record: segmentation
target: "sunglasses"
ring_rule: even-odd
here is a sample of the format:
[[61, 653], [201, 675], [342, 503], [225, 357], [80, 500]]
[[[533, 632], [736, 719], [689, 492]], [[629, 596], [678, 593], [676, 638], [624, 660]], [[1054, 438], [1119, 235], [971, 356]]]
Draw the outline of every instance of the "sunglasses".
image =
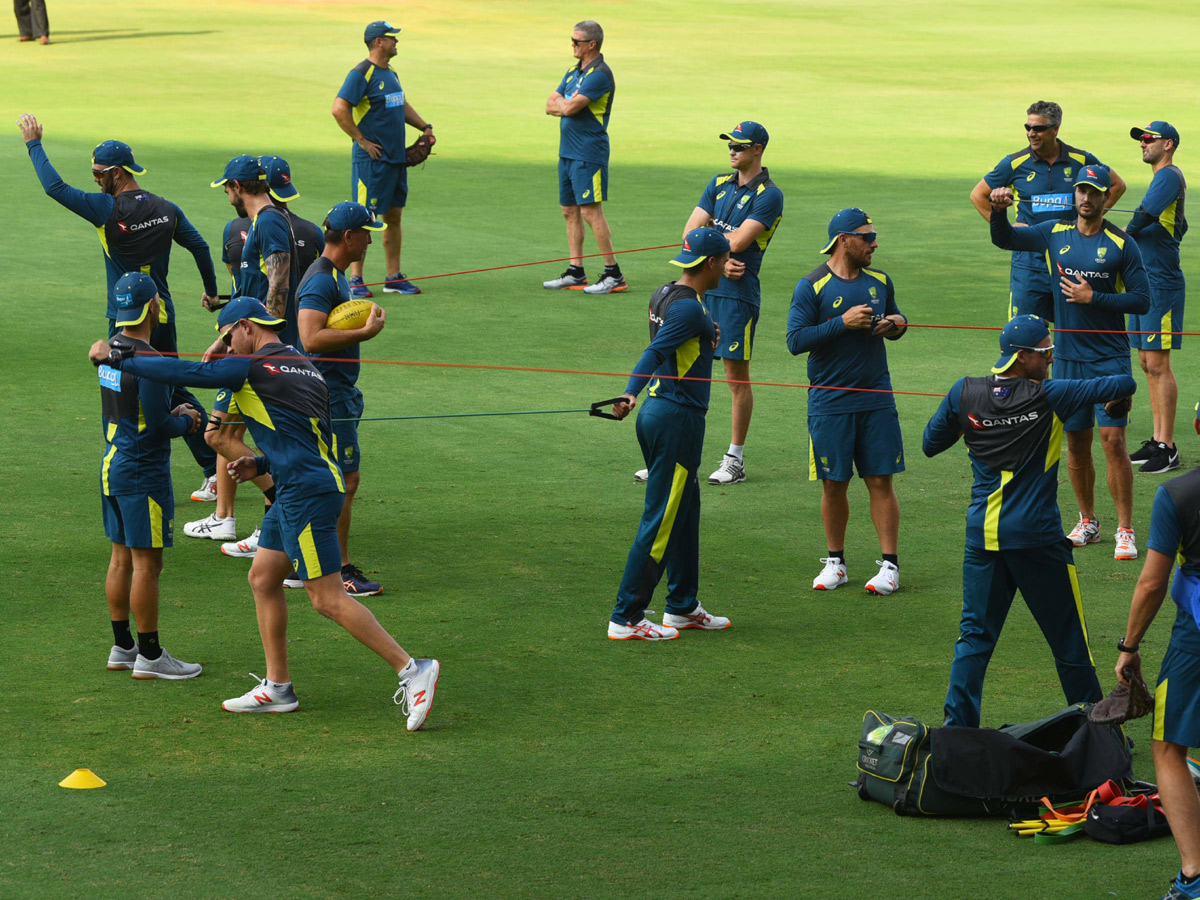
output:
[[876, 241], [877, 237], [877, 232], [870, 232], [866, 233], [856, 232], [839, 232], [840, 234], [864, 239], [868, 243], [872, 243]]
[[1055, 346], [1053, 344], [1048, 347], [1043, 348], [1029, 347], [1025, 347], [1017, 345], [1012, 345], [1021, 350], [1026, 350], [1030, 352], [1036, 353], [1047, 359], [1051, 357]]
[[220, 335], [220, 340], [226, 347], [231, 347], [232, 335], [233, 330], [238, 326], [236, 322], [235, 325]]
[[1151, 144], [1161, 140], [1165, 139], [1161, 137], [1156, 137], [1149, 135], [1142, 135], [1139, 140], [1141, 144]]
[[1026, 131], [1040, 134], [1057, 126], [1047, 124], [1041, 125], [1035, 125], [1025, 124], [1024, 127]]
[[103, 174], [113, 169], [118, 168], [118, 165], [112, 165], [99, 169], [92, 169], [91, 171], [94, 176]]
[[744, 152], [749, 150], [755, 145], [752, 143], [731, 143], [733, 142], [727, 144], [729, 150], [733, 152]]
[[571, 41], [574, 46], [577, 46], [582, 44], [594, 42], [589, 39], [574, 39], [572, 36]]

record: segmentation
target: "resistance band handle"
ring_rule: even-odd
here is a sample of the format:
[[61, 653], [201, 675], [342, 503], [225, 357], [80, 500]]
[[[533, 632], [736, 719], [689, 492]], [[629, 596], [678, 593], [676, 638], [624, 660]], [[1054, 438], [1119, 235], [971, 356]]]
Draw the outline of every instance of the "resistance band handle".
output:
[[591, 404], [589, 414], [591, 416], [604, 418], [618, 421], [618, 417], [607, 411], [603, 408], [611, 406], [618, 402], [624, 402], [626, 397], [622, 396], [605, 400], [598, 401]]

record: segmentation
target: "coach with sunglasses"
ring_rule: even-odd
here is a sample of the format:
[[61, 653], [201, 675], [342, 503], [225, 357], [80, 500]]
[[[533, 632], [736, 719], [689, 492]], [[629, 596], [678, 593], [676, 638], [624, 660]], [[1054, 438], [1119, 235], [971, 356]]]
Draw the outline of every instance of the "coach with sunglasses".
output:
[[[1004, 187], [1012, 190], [1017, 208], [1016, 227], [1069, 217], [1073, 211], [1073, 184], [1081, 166], [1099, 164], [1098, 158], [1089, 152], [1068, 145], [1058, 139], [1063, 110], [1057, 103], [1039, 100], [1028, 107], [1025, 128], [1028, 145], [1004, 157], [972, 190], [971, 202], [983, 218], [991, 221], [991, 190]], [[1009, 318], [1022, 314], [1034, 314], [1052, 323], [1056, 320], [1050, 277], [1043, 253], [1014, 251], [1011, 259]], [[1106, 198], [1105, 209], [1112, 208], [1126, 190], [1126, 182], [1110, 168], [1112, 185]]]

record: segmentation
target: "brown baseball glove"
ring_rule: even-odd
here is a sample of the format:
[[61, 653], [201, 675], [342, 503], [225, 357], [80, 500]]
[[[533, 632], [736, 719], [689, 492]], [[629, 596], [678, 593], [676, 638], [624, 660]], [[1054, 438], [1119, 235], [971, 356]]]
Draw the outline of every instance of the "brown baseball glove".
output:
[[435, 140], [432, 134], [425, 133], [406, 149], [406, 165], [410, 167], [423, 163], [430, 156]]
[[1138, 670], [1127, 666], [1122, 673], [1129, 684], [1118, 683], [1114, 690], [1094, 706], [1089, 713], [1089, 720], [1098, 724], [1111, 725], [1118, 725], [1128, 720], [1142, 717], [1154, 710], [1155, 700]]

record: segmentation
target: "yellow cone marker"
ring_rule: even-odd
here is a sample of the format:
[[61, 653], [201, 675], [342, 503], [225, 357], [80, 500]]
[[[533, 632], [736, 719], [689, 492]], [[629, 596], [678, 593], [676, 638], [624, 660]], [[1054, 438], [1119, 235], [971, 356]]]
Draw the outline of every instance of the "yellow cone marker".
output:
[[77, 769], [59, 783], [59, 787], [75, 789], [90, 789], [104, 787], [106, 783], [87, 768]]

